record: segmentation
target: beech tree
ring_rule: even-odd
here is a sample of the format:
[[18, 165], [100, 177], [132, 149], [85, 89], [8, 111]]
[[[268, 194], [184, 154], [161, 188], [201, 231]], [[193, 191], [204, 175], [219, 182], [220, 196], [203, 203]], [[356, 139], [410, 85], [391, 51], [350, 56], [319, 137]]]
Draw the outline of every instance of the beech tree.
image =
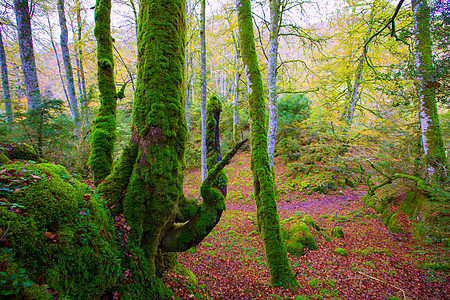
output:
[[10, 87], [9, 85], [8, 72], [6, 57], [3, 41], [2, 34], [2, 28], [0, 25], [0, 68], [2, 83], [3, 98], [5, 107], [6, 117], [6, 121], [8, 126], [8, 130], [11, 130], [13, 122], [13, 118], [11, 102]]
[[423, 151], [426, 157], [426, 161], [428, 168], [428, 174], [435, 181], [445, 180], [443, 176], [448, 172], [447, 167], [447, 161], [442, 136], [436, 102], [436, 86], [434, 83], [434, 72], [432, 60], [432, 48], [430, 32], [430, 9], [426, 0], [412, 0], [412, 9], [413, 13], [415, 36], [414, 34], [415, 48], [416, 84], [419, 103], [419, 118], [421, 127]]
[[28, 0], [14, 0], [14, 8], [16, 19], [18, 36], [20, 59], [21, 57], [21, 65], [27, 98], [28, 110], [33, 110], [39, 108], [41, 105], [41, 96], [39, 86], [34, 52], [32, 32], [30, 20], [30, 12], [28, 4]]
[[237, 0], [238, 17], [239, 25], [239, 32], [241, 44], [241, 50], [248, 82], [250, 120], [251, 132], [250, 138], [251, 146], [251, 168], [253, 175], [253, 180], [255, 200], [257, 208], [257, 218], [266, 255], [272, 285], [288, 288], [297, 286], [297, 282], [289, 264], [286, 248], [282, 236], [281, 231], [275, 198], [275, 192], [273, 174], [269, 163], [267, 141], [267, 129], [265, 125], [265, 109], [264, 92], [262, 80], [255, 49], [253, 26], [251, 14], [250, 0]]
[[72, 119], [77, 128], [80, 124], [80, 118], [77, 99], [75, 91], [75, 85], [73, 76], [72, 65], [70, 59], [70, 54], [68, 44], [68, 32], [66, 22], [65, 12], [64, 7], [64, 0], [57, 0], [57, 6], [59, 21], [61, 31], [60, 38], [60, 42], [61, 46], [63, 63], [65, 68], [67, 88]]
[[[111, 208], [114, 216], [122, 215], [131, 229], [130, 239], [132, 243], [142, 248], [145, 254], [145, 262], [149, 267], [149, 273], [141, 275], [150, 280], [162, 274], [160, 262], [171, 252], [182, 252], [199, 243], [217, 224], [225, 207], [225, 197], [215, 186], [216, 178], [242, 145], [242, 141], [218, 163], [211, 168], [200, 189], [203, 202], [201, 206], [187, 199], [183, 194], [184, 158], [186, 143], [188, 135], [184, 107], [185, 30], [185, 0], [141, 0], [139, 16], [138, 49], [139, 54], [137, 84], [133, 108], [132, 136], [128, 146], [124, 148], [122, 154], [113, 171], [98, 187]], [[96, 7], [96, 18], [104, 21], [109, 18], [111, 0], [98, 0]], [[95, 31], [97, 39], [112, 42], [108, 22], [97, 22]], [[162, 283], [157, 280], [149, 292], [152, 299], [163, 298]], [[99, 88], [101, 83], [112, 101], [115, 92], [115, 86], [104, 83], [99, 77]], [[115, 113], [115, 106], [102, 100], [100, 111], [110, 110], [109, 117]], [[108, 70], [112, 70], [112, 62], [99, 55], [98, 62], [100, 68], [105, 65]], [[99, 157], [90, 163], [109, 164], [109, 157], [103, 157], [103, 162]], [[110, 77], [108, 83], [112, 82]]]
[[206, 70], [206, 26], [205, 27], [206, 21], [205, 9], [206, 7], [206, 0], [201, 0], [200, 30], [201, 58], [200, 56], [201, 66], [201, 107], [200, 105], [201, 113], [201, 161], [202, 181], [206, 178], [207, 173], [206, 156], [206, 140], [205, 136], [206, 120], [206, 99], [207, 95]]

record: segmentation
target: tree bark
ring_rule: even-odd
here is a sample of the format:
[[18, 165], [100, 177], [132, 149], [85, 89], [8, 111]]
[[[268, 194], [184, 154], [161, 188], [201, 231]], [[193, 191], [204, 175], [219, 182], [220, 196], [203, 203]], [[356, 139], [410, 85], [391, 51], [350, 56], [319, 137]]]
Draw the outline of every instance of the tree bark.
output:
[[85, 126], [89, 126], [89, 118], [88, 101], [86, 87], [86, 82], [83, 63], [82, 33], [83, 25], [82, 27], [83, 22], [81, 16], [81, 5], [79, 0], [76, 0], [75, 5], [76, 14], [77, 22], [77, 33], [75, 47], [76, 56], [77, 74], [79, 90], [80, 105], [81, 109], [81, 114], [84, 121]]
[[34, 51], [29, 9], [28, 0], [14, 0], [14, 9], [16, 17], [18, 36], [19, 49], [21, 61], [22, 73], [23, 73], [28, 107], [29, 111], [39, 108], [41, 105], [41, 95], [40, 93]]
[[6, 55], [3, 42], [2, 33], [2, 29], [0, 26], [0, 67], [2, 82], [3, 96], [5, 108], [6, 116], [6, 120], [9, 132], [12, 129], [13, 119], [10, 90], [8, 75], [8, 71], [7, 64]]
[[97, 0], [95, 14], [95, 25], [94, 34], [97, 41], [97, 75], [99, 94], [101, 104], [93, 126], [91, 140], [91, 154], [89, 160], [89, 164], [94, 176], [94, 184], [98, 185], [109, 175], [112, 169], [114, 145], [116, 140], [116, 124], [117, 102], [117, 96], [114, 77], [114, 60], [110, 25], [111, 21], [110, 15], [111, 11], [111, 0]]
[[[209, 171], [218, 163], [222, 160], [220, 146], [220, 139], [219, 124], [220, 116], [222, 109], [222, 103], [217, 96], [213, 95], [210, 98], [207, 104], [206, 111], [207, 111], [206, 130], [207, 161], [207, 167]], [[218, 175], [218, 179], [214, 182], [213, 187], [217, 188], [222, 194], [226, 199], [227, 191], [227, 176], [225, 171], [221, 171]]]
[[269, 42], [268, 65], [268, 80], [269, 102], [269, 119], [268, 142], [268, 151], [270, 168], [273, 168], [274, 153], [277, 129], [277, 119], [278, 115], [277, 108], [277, 93], [276, 78], [278, 46], [279, 23], [280, 15], [280, 0], [270, 0], [270, 31]]
[[189, 71], [189, 54], [188, 45], [186, 45], [186, 55], [185, 60], [186, 58], [185, 67], [185, 102], [186, 100], [185, 107], [186, 119], [187, 129], [189, 133], [190, 131], [189, 112], [189, 104], [190, 90]]
[[416, 85], [419, 103], [419, 117], [421, 126], [422, 140], [422, 144], [428, 168], [428, 175], [434, 181], [446, 180], [444, 178], [448, 162], [446, 158], [436, 101], [436, 93], [434, 81], [434, 71], [432, 61], [432, 54], [430, 30], [430, 10], [426, 0], [412, 0], [412, 6], [415, 34], [415, 56], [416, 78]]
[[206, 95], [207, 91], [206, 80], [206, 36], [205, 29], [206, 18], [205, 14], [206, 0], [201, 0], [201, 14], [200, 19], [201, 25], [200, 32], [201, 54], [201, 162], [202, 182], [206, 177], [207, 173], [206, 156], [206, 139], [205, 135], [206, 119]]
[[68, 32], [66, 22], [64, 6], [64, 0], [58, 0], [57, 5], [60, 27], [61, 31], [60, 38], [60, 42], [61, 46], [63, 63], [65, 68], [67, 88], [68, 95], [70, 104], [70, 108], [72, 120], [78, 128], [80, 124], [80, 117], [78, 107], [77, 99], [75, 91], [75, 87], [73, 75], [72, 65], [70, 59], [70, 54], [68, 44]]
[[250, 4], [250, 0], [237, 0], [239, 31], [241, 46], [241, 50], [248, 80], [249, 96], [249, 105], [251, 133], [250, 139], [251, 143], [251, 167], [253, 175], [254, 192], [257, 209], [257, 216], [268, 264], [272, 285], [286, 288], [298, 286], [290, 267], [284, 242], [281, 231], [275, 198], [275, 193], [273, 175], [269, 162], [267, 143], [267, 129], [265, 125], [265, 106], [263, 85], [255, 48], [253, 27]]

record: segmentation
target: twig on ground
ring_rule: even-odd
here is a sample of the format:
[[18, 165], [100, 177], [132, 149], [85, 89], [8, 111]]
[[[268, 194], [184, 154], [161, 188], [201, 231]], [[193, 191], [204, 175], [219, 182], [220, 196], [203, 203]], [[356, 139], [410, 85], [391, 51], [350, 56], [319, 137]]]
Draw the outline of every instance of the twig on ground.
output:
[[375, 277], [369, 275], [363, 272], [359, 271], [357, 272], [362, 275], [377, 281], [381, 282], [390, 286], [401, 291], [404, 299], [408, 299], [406, 297], [406, 293], [403, 289], [391, 284], [384, 280], [379, 279]]

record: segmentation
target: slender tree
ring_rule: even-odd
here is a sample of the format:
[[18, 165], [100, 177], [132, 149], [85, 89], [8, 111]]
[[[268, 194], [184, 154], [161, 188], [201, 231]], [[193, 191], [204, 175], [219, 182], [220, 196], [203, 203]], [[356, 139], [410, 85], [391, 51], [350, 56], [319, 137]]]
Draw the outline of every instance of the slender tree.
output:
[[75, 0], [75, 8], [77, 24], [76, 39], [74, 36], [74, 40], [76, 40], [75, 46], [75, 50], [76, 54], [75, 59], [77, 67], [77, 79], [79, 90], [79, 95], [81, 111], [82, 116], [84, 120], [84, 124], [87, 125], [89, 124], [89, 118], [88, 101], [86, 87], [86, 82], [84, 70], [83, 59], [82, 34], [83, 27], [83, 23], [81, 15], [81, 5], [79, 0]]
[[12, 130], [13, 118], [10, 90], [8, 75], [8, 71], [6, 57], [2, 35], [2, 26], [0, 26], [0, 69], [2, 81], [3, 96], [5, 108], [6, 115], [6, 119], [8, 130]]
[[295, 287], [297, 283], [290, 267], [284, 242], [281, 231], [275, 198], [275, 193], [273, 175], [269, 162], [267, 143], [267, 129], [265, 125], [265, 106], [263, 85], [255, 48], [253, 26], [251, 14], [250, 0], [237, 0], [238, 17], [239, 25], [239, 32], [241, 44], [241, 50], [248, 81], [249, 103], [251, 134], [250, 138], [251, 144], [251, 167], [253, 175], [253, 181], [258, 223], [259, 224], [271, 278], [271, 285], [288, 288], [289, 287]]
[[94, 32], [97, 42], [97, 79], [101, 105], [93, 126], [91, 140], [91, 154], [89, 160], [89, 164], [94, 176], [94, 184], [97, 185], [103, 181], [110, 173], [112, 169], [114, 144], [116, 139], [116, 124], [117, 102], [118, 93], [116, 93], [114, 74], [114, 60], [110, 25], [111, 19], [110, 15], [111, 9], [111, 0], [97, 0], [95, 8], [95, 27]]
[[268, 80], [269, 102], [269, 119], [268, 142], [269, 163], [271, 168], [273, 167], [274, 152], [277, 129], [277, 119], [278, 115], [277, 110], [277, 89], [276, 76], [278, 64], [277, 65], [278, 45], [280, 15], [280, 0], [270, 0], [270, 33], [269, 40], [268, 63]]
[[201, 0], [200, 33], [201, 55], [200, 59], [201, 61], [201, 163], [202, 181], [206, 178], [207, 173], [206, 156], [206, 140], [205, 136], [206, 116], [206, 95], [207, 91], [206, 76], [206, 17], [205, 12], [206, 4], [206, 0]]
[[430, 32], [430, 10], [426, 0], [412, 0], [412, 7], [415, 33], [414, 37], [415, 43], [416, 84], [419, 101], [419, 114], [422, 136], [422, 145], [428, 167], [428, 174], [435, 181], [442, 180], [448, 164], [445, 153], [436, 102], [436, 86], [434, 83], [434, 72], [432, 60], [432, 48]]
[[65, 12], [64, 7], [64, 0], [57, 0], [57, 7], [61, 32], [60, 35], [60, 41], [62, 53], [62, 58], [65, 69], [66, 77], [67, 91], [69, 99], [71, 116], [73, 121], [76, 125], [77, 128], [80, 124], [80, 118], [77, 99], [75, 91], [75, 85], [74, 81], [69, 49], [68, 42], [68, 32], [66, 22]]
[[[222, 109], [222, 102], [216, 95], [212, 95], [207, 103], [206, 109], [207, 113], [206, 128], [206, 135], [207, 157], [207, 166], [208, 170], [212, 170], [214, 166], [222, 160], [220, 146], [220, 142], [219, 135], [220, 137], [219, 124], [220, 116]], [[219, 190], [226, 199], [227, 193], [227, 183], [228, 177], [223, 169], [219, 174], [217, 179], [213, 186]]]
[[28, 0], [14, 0], [14, 8], [16, 19], [18, 35], [19, 50], [21, 61], [22, 73], [23, 73], [28, 106], [28, 110], [33, 110], [39, 108], [41, 105], [41, 95], [40, 93], [35, 60], [31, 25], [30, 21], [31, 18], [28, 4]]

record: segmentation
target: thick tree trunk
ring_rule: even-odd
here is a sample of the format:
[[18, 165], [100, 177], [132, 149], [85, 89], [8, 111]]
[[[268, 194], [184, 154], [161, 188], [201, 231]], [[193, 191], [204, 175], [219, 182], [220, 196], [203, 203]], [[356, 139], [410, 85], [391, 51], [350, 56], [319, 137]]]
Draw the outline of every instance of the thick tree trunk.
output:
[[439, 117], [437, 109], [435, 85], [433, 80], [434, 76], [434, 71], [432, 63], [432, 53], [430, 31], [430, 10], [426, 0], [412, 0], [412, 5], [415, 33], [415, 56], [416, 78], [416, 84], [419, 101], [419, 114], [422, 136], [422, 143], [428, 169], [428, 175], [435, 181], [443, 180], [448, 162], [446, 158], [440, 126]]
[[255, 200], [257, 207], [257, 215], [267, 259], [272, 285], [288, 288], [297, 286], [297, 283], [290, 267], [284, 242], [281, 231], [275, 198], [275, 193], [273, 175], [269, 162], [267, 144], [267, 130], [265, 124], [265, 106], [263, 85], [255, 48], [253, 27], [250, 4], [250, 0], [237, 0], [238, 17], [242, 56], [246, 67], [246, 73], [248, 80], [249, 94], [249, 103], [251, 134], [250, 138], [251, 142], [251, 166], [253, 177]]
[[18, 35], [19, 49], [21, 61], [22, 73], [23, 73], [28, 106], [28, 110], [33, 110], [39, 108], [41, 105], [41, 95], [40, 93], [35, 60], [33, 43], [32, 32], [30, 20], [30, 15], [29, 11], [28, 0], [14, 0], [14, 8], [16, 19]]
[[11, 103], [10, 86], [9, 87], [8, 71], [5, 51], [3, 42], [1, 26], [0, 29], [0, 67], [2, 82], [3, 96], [5, 108], [6, 115], [6, 119], [8, 130], [12, 129], [13, 120], [13, 116]]
[[268, 65], [268, 80], [269, 102], [269, 119], [268, 142], [268, 148], [269, 162], [271, 169], [273, 166], [274, 153], [277, 129], [277, 119], [278, 115], [277, 110], [277, 93], [276, 78], [278, 46], [279, 23], [280, 13], [280, 0], [270, 0], [270, 33], [269, 42]]
[[207, 91], [206, 76], [206, 36], [205, 27], [206, 19], [205, 12], [206, 0], [201, 0], [201, 14], [200, 19], [201, 25], [200, 32], [201, 54], [201, 162], [202, 182], [206, 177], [207, 173], [206, 156], [206, 139], [205, 135], [206, 117], [206, 95]]
[[61, 46], [63, 63], [65, 68], [67, 88], [68, 95], [70, 104], [70, 108], [72, 119], [76, 126], [79, 127], [80, 123], [80, 117], [78, 107], [77, 99], [75, 91], [75, 86], [73, 76], [72, 65], [70, 60], [70, 56], [68, 44], [68, 32], [66, 22], [64, 6], [64, 0], [57, 0], [57, 6], [59, 19], [60, 29], [61, 27], [60, 42]]
[[114, 145], [116, 140], [116, 124], [117, 102], [117, 96], [114, 77], [114, 60], [110, 25], [111, 21], [110, 15], [111, 11], [111, 0], [97, 0], [95, 14], [95, 27], [94, 32], [97, 42], [97, 75], [100, 100], [101, 104], [93, 126], [91, 140], [91, 154], [89, 160], [89, 164], [94, 176], [94, 184], [97, 185], [103, 181], [110, 173], [112, 169]]

